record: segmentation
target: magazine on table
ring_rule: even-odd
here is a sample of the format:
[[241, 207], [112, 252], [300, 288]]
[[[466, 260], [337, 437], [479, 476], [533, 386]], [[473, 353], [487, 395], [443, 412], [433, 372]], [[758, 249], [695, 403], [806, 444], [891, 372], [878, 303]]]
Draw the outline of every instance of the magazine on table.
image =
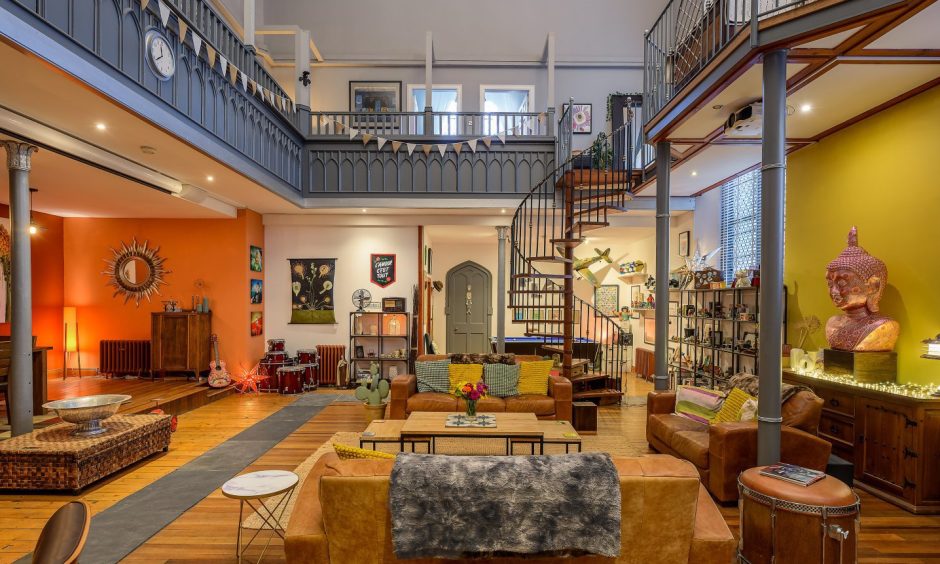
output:
[[826, 475], [824, 472], [818, 471], [787, 463], [777, 463], [768, 466], [760, 471], [761, 474], [767, 476], [797, 484], [805, 487], [822, 480]]

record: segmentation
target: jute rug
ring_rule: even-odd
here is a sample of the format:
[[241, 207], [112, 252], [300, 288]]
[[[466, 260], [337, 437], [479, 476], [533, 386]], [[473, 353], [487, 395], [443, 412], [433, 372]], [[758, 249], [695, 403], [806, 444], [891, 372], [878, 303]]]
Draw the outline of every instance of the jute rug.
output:
[[[294, 507], [294, 503], [311, 469], [322, 455], [333, 450], [332, 443], [359, 447], [360, 432], [338, 432], [293, 470], [299, 477], [299, 483], [287, 503], [280, 521], [285, 527], [289, 521]], [[582, 452], [604, 452], [618, 456], [640, 456], [651, 453], [645, 440], [632, 442], [617, 434], [608, 435], [582, 435]], [[497, 439], [439, 438], [435, 440], [437, 454], [464, 455], [505, 455], [505, 439]], [[265, 529], [269, 528], [256, 513], [243, 520], [242, 526], [247, 529]], [[398, 444], [393, 443], [383, 444], [379, 443], [374, 450], [392, 453], [400, 452]], [[545, 454], [565, 454], [564, 445], [545, 444]], [[513, 454], [528, 456], [531, 452], [529, 445], [515, 445]], [[275, 496], [265, 501], [265, 505], [273, 511], [283, 496]], [[426, 453], [428, 448], [424, 445], [418, 444], [415, 452]]]

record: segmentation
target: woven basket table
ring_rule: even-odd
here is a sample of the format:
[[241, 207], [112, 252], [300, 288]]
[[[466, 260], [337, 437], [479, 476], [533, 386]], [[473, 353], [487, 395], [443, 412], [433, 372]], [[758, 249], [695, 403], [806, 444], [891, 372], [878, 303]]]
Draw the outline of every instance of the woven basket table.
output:
[[75, 425], [64, 423], [58, 424], [0, 442], [0, 489], [31, 490], [70, 490], [75, 492], [92, 483], [123, 469], [140, 460], [155, 453], [167, 450], [170, 442], [170, 415], [145, 414], [141, 415], [114, 415], [105, 424], [107, 431], [99, 435], [87, 437], [72, 436]]

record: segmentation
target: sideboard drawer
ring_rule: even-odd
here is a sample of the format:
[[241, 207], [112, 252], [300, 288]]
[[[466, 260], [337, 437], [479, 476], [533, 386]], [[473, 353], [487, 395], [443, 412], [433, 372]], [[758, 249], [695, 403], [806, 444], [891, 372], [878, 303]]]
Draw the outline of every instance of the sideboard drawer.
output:
[[839, 441], [850, 447], [854, 445], [854, 424], [850, 419], [834, 414], [824, 412], [821, 416], [819, 426], [819, 432], [822, 437], [831, 441]]
[[830, 388], [819, 388], [814, 391], [824, 400], [824, 410], [840, 413], [854, 418], [855, 412], [855, 400], [854, 396], [848, 393]]

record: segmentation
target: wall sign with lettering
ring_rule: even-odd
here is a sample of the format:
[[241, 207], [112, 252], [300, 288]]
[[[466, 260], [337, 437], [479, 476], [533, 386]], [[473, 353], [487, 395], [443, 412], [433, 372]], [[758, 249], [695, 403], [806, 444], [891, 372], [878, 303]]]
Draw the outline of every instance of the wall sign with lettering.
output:
[[370, 260], [371, 266], [371, 282], [383, 288], [387, 287], [396, 281], [396, 254], [371, 254]]

